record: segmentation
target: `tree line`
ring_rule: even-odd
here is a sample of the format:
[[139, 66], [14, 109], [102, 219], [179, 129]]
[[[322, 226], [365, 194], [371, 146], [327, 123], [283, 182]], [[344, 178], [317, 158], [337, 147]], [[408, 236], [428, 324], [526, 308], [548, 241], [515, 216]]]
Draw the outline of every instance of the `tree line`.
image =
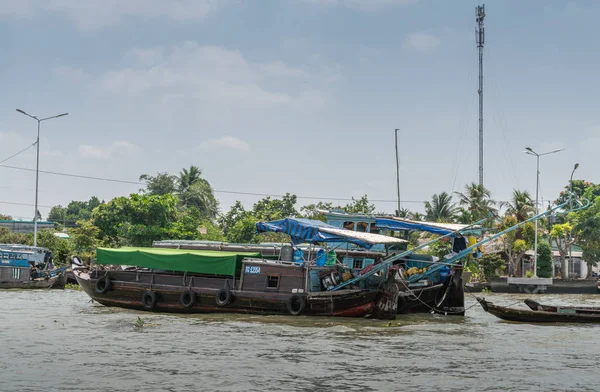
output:
[[[375, 214], [376, 208], [365, 195], [341, 206], [326, 201], [297, 207], [297, 197], [289, 193], [280, 198], [265, 197], [253, 204], [252, 209], [246, 209], [239, 200], [226, 212], [221, 212], [210, 183], [202, 177], [202, 171], [196, 166], [191, 166], [174, 175], [165, 172], [154, 175], [142, 174], [139, 179], [146, 184], [138, 193], [115, 198], [107, 202], [94, 197], [87, 201], [72, 201], [65, 207], [60, 205], [52, 207], [47, 220], [56, 222], [58, 229], [67, 231], [71, 238], [66, 249], [60, 249], [60, 253], [66, 255], [70, 252], [92, 253], [96, 247], [151, 246], [153, 241], [171, 239], [225, 241], [235, 243], [254, 243], [264, 241], [285, 241], [285, 236], [271, 233], [256, 234], [255, 222], [295, 217], [325, 220], [320, 210], [336, 210], [361, 214]], [[489, 190], [473, 182], [465, 186], [464, 192], [456, 192], [452, 195], [445, 192], [437, 193], [424, 203], [424, 214], [404, 209], [395, 211], [396, 216], [417, 220], [453, 223], [471, 223], [490, 217], [489, 229], [502, 230], [532, 217], [535, 213], [535, 203], [527, 191], [514, 190], [510, 201], [501, 203], [494, 201]], [[568, 248], [574, 243], [583, 248], [583, 257], [589, 265], [595, 265], [600, 257], [600, 185], [575, 179], [572, 190], [580, 197], [585, 197], [594, 203], [588, 209], [543, 220], [538, 227], [538, 255], [551, 253], [551, 243], [559, 250], [564, 271]], [[527, 250], [532, 249], [535, 230], [533, 223], [528, 223], [520, 229], [502, 237], [500, 244], [508, 262], [509, 274], [521, 275], [521, 261]], [[0, 243], [32, 243], [31, 236], [0, 230]], [[538, 276], [549, 276], [552, 272], [551, 261], [538, 265]], [[49, 237], [41, 240], [40, 245], [50, 247], [67, 246]], [[555, 201], [559, 203], [567, 200], [570, 183]], [[501, 264], [496, 260], [489, 265]]]

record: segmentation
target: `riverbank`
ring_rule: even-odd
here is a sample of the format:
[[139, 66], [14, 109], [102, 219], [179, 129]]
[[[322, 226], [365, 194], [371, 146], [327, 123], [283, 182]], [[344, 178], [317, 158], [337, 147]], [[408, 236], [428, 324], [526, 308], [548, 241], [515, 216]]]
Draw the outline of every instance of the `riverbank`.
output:
[[[547, 287], [546, 294], [600, 294], [597, 280], [565, 279], [554, 279], [551, 285]], [[488, 282], [469, 284], [466, 286], [466, 290], [474, 293], [476, 292], [489, 291], [493, 293], [503, 293], [507, 294], [511, 293], [516, 294], [520, 292], [518, 287], [509, 286], [506, 277], [496, 277], [498, 278], [493, 278]]]

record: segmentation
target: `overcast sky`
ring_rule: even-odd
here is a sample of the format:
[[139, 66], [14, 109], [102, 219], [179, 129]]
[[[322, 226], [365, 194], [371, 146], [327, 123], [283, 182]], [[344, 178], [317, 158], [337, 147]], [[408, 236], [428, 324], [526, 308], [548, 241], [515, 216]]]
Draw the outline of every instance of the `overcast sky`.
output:
[[[144, 173], [177, 172], [183, 167], [200, 166], [225, 211], [237, 198], [249, 207], [261, 197], [220, 192], [225, 191], [273, 194], [294, 193], [299, 196], [345, 198], [365, 195], [377, 200], [378, 211], [394, 211], [396, 194], [394, 128], [400, 128], [400, 172], [403, 207], [423, 211], [422, 202], [434, 193], [458, 191], [478, 178], [477, 50], [474, 31], [476, 1], [416, 0], [97, 0], [0, 0], [0, 114], [0, 161], [34, 143], [37, 122], [14, 111], [17, 107], [41, 118], [68, 111], [70, 115], [41, 123], [40, 170], [132, 181]], [[485, 183], [495, 199], [507, 200], [515, 187], [535, 192], [535, 158], [521, 153], [527, 145], [540, 152], [565, 147], [565, 151], [541, 158], [541, 197], [552, 200], [567, 182], [574, 162], [581, 163], [576, 177], [600, 183], [600, 114], [598, 107], [600, 45], [597, 22], [600, 17], [599, 1], [516, 1], [486, 1], [485, 90]], [[40, 204], [45, 218], [51, 206], [96, 195], [105, 200], [138, 191], [141, 185], [106, 182], [40, 173]], [[35, 173], [0, 167], [0, 213], [31, 220], [33, 213]], [[35, 147], [2, 164], [35, 169]], [[299, 206], [318, 200], [301, 198]]]

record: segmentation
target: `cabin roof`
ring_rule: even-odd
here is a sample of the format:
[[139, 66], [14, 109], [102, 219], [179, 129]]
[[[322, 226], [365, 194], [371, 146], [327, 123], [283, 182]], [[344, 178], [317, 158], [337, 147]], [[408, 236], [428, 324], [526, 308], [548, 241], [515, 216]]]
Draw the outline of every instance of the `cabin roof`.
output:
[[406, 240], [393, 237], [370, 233], [359, 232], [335, 227], [318, 220], [314, 220], [298, 218], [286, 218], [286, 219], [268, 222], [259, 222], [256, 224], [257, 232], [274, 232], [287, 234], [292, 238], [292, 243], [297, 244], [304, 242], [315, 243], [325, 242], [329, 243], [334, 242], [338, 242], [342, 243], [347, 242], [369, 249], [376, 244], [391, 244], [406, 243]]
[[404, 230], [425, 231], [443, 235], [449, 234], [470, 227], [472, 232], [481, 230], [481, 226], [475, 226], [463, 224], [444, 223], [416, 221], [392, 216], [381, 216], [376, 219], [376, 226], [381, 229]]

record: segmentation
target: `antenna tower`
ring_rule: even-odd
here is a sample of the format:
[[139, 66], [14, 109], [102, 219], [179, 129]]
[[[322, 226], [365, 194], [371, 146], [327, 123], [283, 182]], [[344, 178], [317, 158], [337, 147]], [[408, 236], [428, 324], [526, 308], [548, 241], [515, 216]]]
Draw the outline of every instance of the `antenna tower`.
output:
[[476, 6], [476, 20], [477, 24], [476, 35], [476, 41], [479, 53], [479, 87], [478, 91], [479, 99], [479, 185], [483, 187], [483, 53], [485, 38], [484, 22], [485, 14], [485, 5]]

